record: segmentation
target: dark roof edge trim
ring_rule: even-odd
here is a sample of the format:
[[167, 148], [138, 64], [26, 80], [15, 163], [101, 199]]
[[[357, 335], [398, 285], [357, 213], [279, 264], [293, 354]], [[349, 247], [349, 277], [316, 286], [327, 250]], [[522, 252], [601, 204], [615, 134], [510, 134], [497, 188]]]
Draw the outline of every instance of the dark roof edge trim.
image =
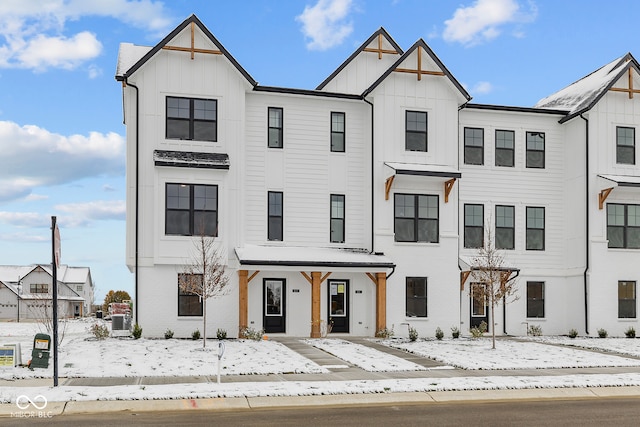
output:
[[555, 115], [566, 115], [570, 111], [564, 110], [558, 110], [541, 108], [508, 106], [497, 105], [483, 104], [468, 103], [462, 108], [465, 109], [491, 110], [500, 111], [518, 112], [529, 113], [554, 114]]
[[326, 92], [315, 90], [299, 89], [278, 87], [268, 86], [254, 86], [254, 91], [261, 92], [291, 94], [313, 96], [347, 99], [357, 100], [361, 100], [363, 98], [359, 95], [330, 92]]
[[278, 266], [301, 267], [336, 267], [359, 268], [393, 268], [397, 265], [393, 263], [376, 263], [354, 262], [308, 261], [285, 261], [263, 260], [240, 260], [240, 265], [267, 265]]
[[155, 160], [155, 166], [176, 167], [188, 168], [201, 169], [211, 169], [230, 170], [230, 165], [212, 164], [206, 164], [198, 163], [198, 164], [179, 162], [175, 162], [163, 160]]
[[437, 177], [456, 178], [460, 179], [463, 175], [459, 172], [455, 172], [433, 171], [419, 171], [407, 169], [395, 169], [396, 174], [405, 175], [424, 176]]

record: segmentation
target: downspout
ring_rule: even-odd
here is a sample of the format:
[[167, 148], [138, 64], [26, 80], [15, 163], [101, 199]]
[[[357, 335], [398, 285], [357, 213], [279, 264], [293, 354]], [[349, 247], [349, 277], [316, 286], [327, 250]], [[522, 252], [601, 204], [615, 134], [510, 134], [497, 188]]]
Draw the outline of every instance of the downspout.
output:
[[589, 336], [588, 309], [588, 275], [590, 264], [589, 224], [590, 219], [589, 210], [590, 212], [589, 200], [589, 190], [590, 192], [589, 183], [589, 121], [581, 112], [580, 116], [585, 122], [585, 144], [586, 148], [585, 163], [585, 203], [586, 207], [585, 212], [585, 222], [586, 220], [585, 228], [586, 232], [585, 239], [585, 269], [583, 275], [584, 297], [585, 334]]
[[138, 314], [138, 308], [139, 302], [138, 293], [139, 273], [138, 269], [139, 259], [139, 182], [139, 90], [137, 86], [128, 82], [125, 76], [124, 83], [125, 86], [130, 86], [136, 90], [136, 105], [135, 128], [135, 155], [136, 159], [135, 168], [135, 231], [134, 280], [134, 284], [135, 288], [134, 292], [135, 296], [134, 305], [134, 313], [135, 323], [139, 321]]
[[369, 101], [363, 95], [362, 100], [371, 106], [371, 172], [371, 253], [375, 253], [374, 232], [374, 214], [375, 210], [374, 201], [375, 190], [374, 169], [374, 153], [375, 149], [374, 140], [374, 107], [373, 103]]

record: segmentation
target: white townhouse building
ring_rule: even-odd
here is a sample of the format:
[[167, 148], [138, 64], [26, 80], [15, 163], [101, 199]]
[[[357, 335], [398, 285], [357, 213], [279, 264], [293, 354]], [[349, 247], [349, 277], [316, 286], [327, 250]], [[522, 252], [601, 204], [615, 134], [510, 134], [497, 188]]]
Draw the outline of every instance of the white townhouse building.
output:
[[[602, 327], [614, 336], [638, 325], [636, 292], [640, 274], [640, 157], [636, 151], [635, 132], [640, 122], [640, 68], [630, 53], [529, 108], [473, 104], [470, 96], [422, 39], [405, 51], [381, 27], [314, 90], [260, 86], [194, 14], [152, 48], [121, 43], [116, 74], [123, 87], [124, 122], [127, 128], [127, 263], [135, 278], [135, 318], [149, 336], [161, 336], [167, 328], [184, 338], [202, 325], [203, 300], [181, 291], [178, 284], [199, 234], [211, 235], [225, 255], [232, 291], [221, 297], [207, 300], [208, 330], [225, 329], [232, 335], [246, 326], [272, 334], [319, 337], [326, 322], [331, 322], [333, 334], [373, 336], [386, 327], [403, 336], [411, 325], [423, 336], [433, 336], [435, 329], [457, 327], [464, 333], [484, 319], [499, 334], [525, 335], [530, 324], [540, 326], [546, 334], [561, 334], [573, 329], [592, 335]], [[481, 285], [470, 280], [471, 261], [490, 231], [494, 246], [504, 255], [503, 280], [516, 282], [518, 301], [499, 306], [494, 317], [469, 295]]]

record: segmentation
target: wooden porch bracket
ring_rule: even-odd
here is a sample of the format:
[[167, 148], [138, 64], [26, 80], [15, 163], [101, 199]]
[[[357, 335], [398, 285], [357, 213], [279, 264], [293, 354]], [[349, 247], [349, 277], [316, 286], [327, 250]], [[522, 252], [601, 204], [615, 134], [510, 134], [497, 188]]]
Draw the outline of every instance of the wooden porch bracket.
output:
[[385, 184], [385, 200], [387, 200], [389, 199], [389, 195], [393, 182], [395, 178], [395, 175], [393, 175], [386, 179]]
[[456, 178], [452, 178], [452, 179], [445, 181], [444, 185], [445, 189], [445, 195], [444, 199], [445, 203], [448, 203], [449, 195], [456, 181]]
[[607, 198], [613, 189], [613, 187], [605, 189], [604, 189], [600, 192], [598, 197], [599, 201], [599, 210], [602, 210], [604, 206], [604, 203]]
[[471, 272], [472, 271], [461, 271], [460, 274], [460, 291], [462, 291], [464, 290], [464, 286]]

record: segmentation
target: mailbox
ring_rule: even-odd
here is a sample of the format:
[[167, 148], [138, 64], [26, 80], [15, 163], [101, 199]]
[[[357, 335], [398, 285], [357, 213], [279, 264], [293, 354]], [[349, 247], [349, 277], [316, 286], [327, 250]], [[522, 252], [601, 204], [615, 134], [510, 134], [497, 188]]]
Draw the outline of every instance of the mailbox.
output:
[[48, 334], [37, 333], [34, 338], [31, 362], [29, 367], [32, 371], [34, 368], [48, 368], [50, 354], [51, 344], [51, 338]]

